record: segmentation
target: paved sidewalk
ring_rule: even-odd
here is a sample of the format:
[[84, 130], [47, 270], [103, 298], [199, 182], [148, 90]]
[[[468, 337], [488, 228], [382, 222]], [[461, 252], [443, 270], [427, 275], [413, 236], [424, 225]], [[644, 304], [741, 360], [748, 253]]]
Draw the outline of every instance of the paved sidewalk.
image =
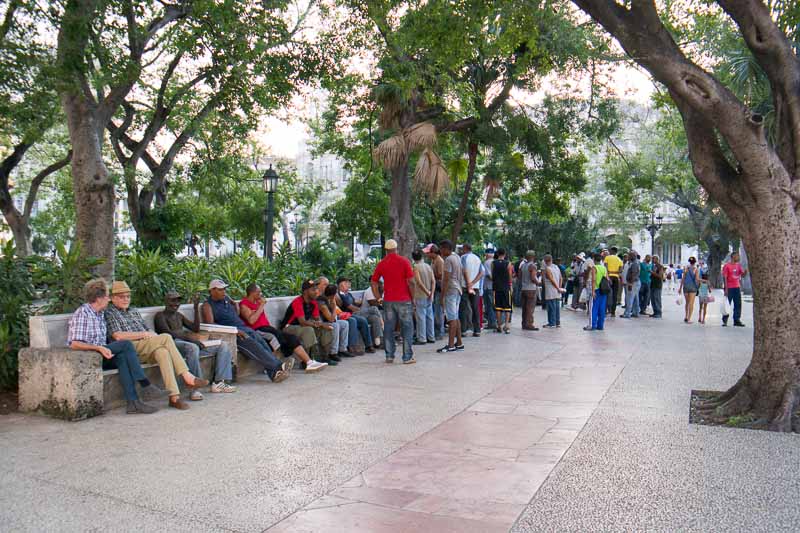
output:
[[165, 409], [154, 416], [130, 416], [117, 411], [84, 422], [68, 423], [21, 415], [0, 417], [0, 477], [0, 523], [9, 531], [137, 530], [142, 531], [422, 531], [452, 532], [524, 531], [778, 529], [797, 522], [797, 492], [797, 437], [687, 425], [690, 388], [721, 388], [733, 382], [747, 363], [753, 330], [718, 327], [712, 308], [707, 327], [682, 324], [672, 297], [665, 296], [666, 320], [607, 321], [607, 332], [583, 333], [584, 316], [563, 311], [563, 329], [522, 333], [516, 321], [512, 336], [487, 332], [479, 339], [468, 338], [467, 352], [439, 355], [430, 346], [416, 351], [416, 366], [385, 365], [381, 354], [356, 358], [312, 377], [298, 373], [281, 386], [249, 379], [235, 395], [210, 395], [186, 413]]

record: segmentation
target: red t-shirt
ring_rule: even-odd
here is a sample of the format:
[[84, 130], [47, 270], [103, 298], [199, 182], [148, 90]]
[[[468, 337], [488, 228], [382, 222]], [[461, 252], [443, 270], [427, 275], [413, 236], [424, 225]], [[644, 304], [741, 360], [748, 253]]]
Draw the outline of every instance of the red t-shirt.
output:
[[390, 253], [384, 259], [379, 262], [371, 279], [372, 281], [378, 282], [382, 276], [384, 283], [384, 300], [388, 302], [404, 302], [413, 300], [411, 294], [407, 280], [414, 276], [410, 262], [408, 259], [396, 253]]
[[[244, 322], [253, 329], [257, 329], [263, 327], [270, 326], [270, 323], [266, 314], [263, 310], [255, 323], [251, 324], [247, 324], [247, 321]], [[251, 310], [255, 311], [258, 308], [259, 304], [252, 302], [246, 298], [243, 298], [239, 303], [240, 306], [244, 306]]]
[[740, 263], [727, 263], [723, 268], [722, 273], [725, 280], [725, 284], [726, 288], [740, 288], [740, 280], [743, 274], [744, 270]]

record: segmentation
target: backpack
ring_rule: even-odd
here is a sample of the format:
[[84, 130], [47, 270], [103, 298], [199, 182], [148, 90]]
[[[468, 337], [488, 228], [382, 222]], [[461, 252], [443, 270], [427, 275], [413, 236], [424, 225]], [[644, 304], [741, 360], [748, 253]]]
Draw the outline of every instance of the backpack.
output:
[[601, 294], [606, 295], [610, 294], [612, 291], [610, 284], [607, 277], [603, 276], [601, 279], [599, 286], [599, 290]]

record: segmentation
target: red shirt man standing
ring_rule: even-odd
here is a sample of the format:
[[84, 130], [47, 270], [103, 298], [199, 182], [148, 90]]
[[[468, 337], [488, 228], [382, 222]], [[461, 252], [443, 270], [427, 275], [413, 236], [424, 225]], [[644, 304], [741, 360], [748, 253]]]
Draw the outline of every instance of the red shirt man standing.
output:
[[416, 362], [413, 356], [412, 346], [413, 338], [413, 314], [412, 293], [414, 276], [409, 259], [397, 254], [397, 243], [394, 239], [390, 239], [385, 243], [386, 257], [379, 262], [371, 279], [371, 285], [374, 294], [379, 294], [378, 286], [382, 277], [384, 284], [384, 332], [386, 359], [386, 363], [393, 363], [396, 349], [394, 334], [395, 327], [399, 319], [403, 341], [403, 364], [412, 364]]
[[[749, 271], [740, 264], [739, 252], [732, 252], [730, 262], [723, 266], [722, 273], [725, 295], [729, 303], [732, 303], [734, 310], [734, 326], [741, 327], [745, 326], [741, 321], [741, 307], [742, 307], [740, 279], [747, 274]], [[727, 326], [728, 315], [722, 316], [723, 326]]]

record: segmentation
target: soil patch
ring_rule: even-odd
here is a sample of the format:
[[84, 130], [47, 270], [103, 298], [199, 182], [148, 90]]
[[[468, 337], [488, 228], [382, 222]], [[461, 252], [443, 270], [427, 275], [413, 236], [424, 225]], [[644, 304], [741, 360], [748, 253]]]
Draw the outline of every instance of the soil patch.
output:
[[4, 391], [0, 391], [0, 415], [6, 415], [18, 412], [18, 395], [16, 392]]
[[[725, 391], [691, 390], [689, 419], [690, 423], [713, 426], [760, 430], [768, 430], [768, 421], [765, 419], [757, 419], [753, 416], [747, 414], [728, 417], [724, 417], [716, 416], [713, 412], [701, 411], [696, 406], [701, 403], [717, 397]], [[792, 428], [794, 433], [800, 433], [800, 409], [794, 415], [792, 421]]]

